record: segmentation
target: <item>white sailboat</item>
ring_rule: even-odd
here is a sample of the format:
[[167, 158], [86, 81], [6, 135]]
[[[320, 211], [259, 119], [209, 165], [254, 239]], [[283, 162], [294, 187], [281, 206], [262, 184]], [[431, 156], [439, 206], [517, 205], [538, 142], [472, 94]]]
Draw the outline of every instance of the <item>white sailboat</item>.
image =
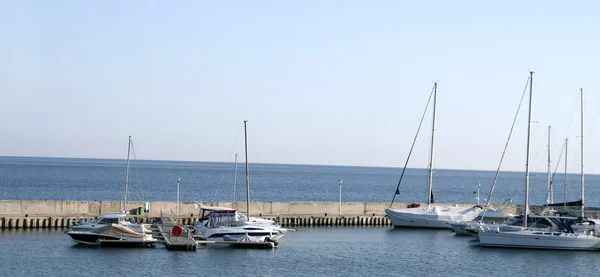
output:
[[402, 209], [385, 209], [385, 212], [394, 227], [406, 227], [427, 228], [450, 229], [451, 227], [448, 222], [453, 221], [469, 221], [474, 219], [478, 213], [478, 207], [462, 207], [435, 205], [432, 197], [433, 169], [434, 146], [436, 115], [437, 87], [437, 81], [433, 89], [433, 107], [431, 141], [429, 163], [428, 194], [427, 192], [427, 206], [423, 207], [413, 207]]
[[567, 229], [562, 229], [545, 231], [537, 230], [532, 230], [528, 228], [529, 204], [528, 193], [529, 195], [529, 170], [530, 148], [531, 122], [533, 91], [533, 80], [534, 72], [530, 72], [530, 91], [529, 110], [527, 140], [525, 180], [525, 208], [523, 224], [523, 230], [519, 231], [508, 231], [497, 229], [484, 229], [479, 232], [479, 239], [481, 246], [488, 247], [522, 248], [541, 249], [581, 250], [600, 250], [600, 238], [592, 232], [578, 233], [573, 232], [569, 222], [562, 221], [567, 224]]
[[217, 241], [226, 239], [231, 240], [244, 239], [248, 237], [252, 237], [260, 241], [276, 241], [286, 234], [288, 230], [279, 226], [273, 221], [249, 216], [249, 177], [248, 166], [247, 143], [246, 121], [244, 121], [245, 139], [246, 167], [246, 215], [239, 213], [234, 209], [228, 208], [209, 206], [203, 206], [200, 204], [196, 204], [197, 208], [201, 209], [202, 216], [194, 228], [194, 232], [199, 235], [202, 240], [215, 240]]

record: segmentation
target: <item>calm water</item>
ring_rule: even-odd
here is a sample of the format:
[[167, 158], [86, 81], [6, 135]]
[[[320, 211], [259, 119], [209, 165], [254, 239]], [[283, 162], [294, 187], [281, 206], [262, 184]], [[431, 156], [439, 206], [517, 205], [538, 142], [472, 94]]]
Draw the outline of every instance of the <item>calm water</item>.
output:
[[302, 228], [285, 236], [279, 248], [270, 250], [254, 249], [237, 249], [221, 246], [203, 247], [196, 251], [182, 252], [167, 251], [162, 245], [155, 248], [102, 248], [77, 245], [60, 230], [0, 231], [0, 247], [5, 250], [0, 252], [0, 270], [3, 276], [57, 276], [61, 275], [94, 276], [118, 275], [127, 276], [424, 276], [534, 276], [597, 276], [599, 252], [578, 252], [480, 248], [471, 237], [455, 237], [450, 230], [406, 230], [383, 227], [329, 228]]
[[[0, 157], [0, 199], [77, 200], [123, 200], [126, 167], [124, 160], [57, 158]], [[343, 180], [342, 192], [343, 201], [354, 202], [386, 202], [391, 200], [401, 172], [399, 168], [265, 164], [250, 164], [251, 201], [338, 201], [339, 189], [338, 180]], [[232, 201], [234, 163], [159, 161], [133, 161], [130, 170], [129, 200], [150, 201], [155, 200], [176, 201], [176, 178], [181, 176], [180, 193], [181, 201]], [[481, 196], [486, 199], [495, 173], [490, 171], [439, 170], [434, 175], [434, 190], [435, 200], [440, 203], [474, 203], [477, 184], [481, 182]], [[427, 173], [425, 169], [408, 169], [401, 186], [397, 201], [426, 201]], [[494, 196], [497, 203], [511, 197], [518, 204], [523, 204], [524, 174], [519, 172], [501, 172]], [[546, 193], [546, 175], [533, 173], [531, 177], [530, 201], [534, 204], [543, 204]], [[600, 194], [600, 175], [586, 175], [586, 205], [600, 207], [600, 201], [593, 196]], [[238, 164], [236, 200], [245, 200], [245, 179], [244, 164]], [[580, 188], [578, 175], [569, 175], [568, 201], [580, 200]], [[556, 178], [555, 201], [563, 201], [563, 175], [557, 174]]]

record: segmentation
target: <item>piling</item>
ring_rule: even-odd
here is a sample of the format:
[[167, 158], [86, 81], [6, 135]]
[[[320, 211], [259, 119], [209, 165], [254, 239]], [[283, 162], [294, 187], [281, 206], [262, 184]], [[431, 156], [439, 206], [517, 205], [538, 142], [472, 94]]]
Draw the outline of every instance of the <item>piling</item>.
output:
[[[354, 216], [350, 217], [328, 216], [280, 216], [276, 218], [265, 218], [273, 220], [283, 227], [289, 228], [300, 227], [338, 227], [361, 226], [391, 226], [390, 220], [384, 216]], [[39, 229], [54, 228], [68, 228], [77, 224], [93, 220], [93, 218], [87, 217], [0, 217], [0, 229], [23, 229], [27, 228], [31, 229], [35, 228]], [[195, 217], [193, 218], [179, 218], [176, 222], [183, 226], [193, 226], [200, 220]], [[157, 222], [157, 218], [138, 218], [137, 221], [152, 224]]]

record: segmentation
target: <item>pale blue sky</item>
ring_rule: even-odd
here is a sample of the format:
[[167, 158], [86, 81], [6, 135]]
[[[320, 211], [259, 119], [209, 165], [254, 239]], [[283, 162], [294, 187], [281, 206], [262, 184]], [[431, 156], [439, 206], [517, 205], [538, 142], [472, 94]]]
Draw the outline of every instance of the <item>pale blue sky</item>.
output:
[[[250, 162], [379, 166], [402, 166], [433, 82], [439, 80], [438, 125], [435, 163], [437, 168], [466, 169], [496, 169], [529, 70], [536, 70], [532, 151], [532, 170], [545, 171], [546, 126], [553, 125], [553, 151], [558, 154], [566, 135], [570, 136], [570, 172], [579, 171], [579, 87], [586, 87], [586, 171], [600, 173], [598, 117], [600, 102], [598, 80], [600, 37], [599, 5], [594, 1], [576, 2], [550, 1], [330, 1], [0, 1], [0, 155], [108, 158], [126, 158], [127, 135], [133, 135], [138, 159], [213, 161], [232, 161], [236, 151], [243, 160], [243, 120], [249, 120]], [[523, 110], [506, 158], [505, 169], [524, 171], [526, 118]], [[430, 122], [428, 116], [410, 167], [427, 167]]]

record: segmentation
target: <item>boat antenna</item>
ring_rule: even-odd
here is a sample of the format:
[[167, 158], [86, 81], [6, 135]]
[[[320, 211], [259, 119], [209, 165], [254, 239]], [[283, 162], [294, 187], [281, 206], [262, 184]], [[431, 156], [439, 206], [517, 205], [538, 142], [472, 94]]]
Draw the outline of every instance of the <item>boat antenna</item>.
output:
[[504, 158], [516, 123], [518, 116], [520, 110], [523, 102], [523, 100], [526, 94], [528, 85], [529, 85], [530, 77], [528, 77], [516, 112], [510, 129], [508, 137], [506, 141], [505, 146], [503, 151], [495, 174], [487, 201], [480, 220], [480, 224], [482, 222], [487, 210], [491, 203], [493, 203], [492, 198], [493, 193], [498, 180], [501, 167]]
[[406, 170], [413, 150], [415, 145], [422, 125], [432, 97], [433, 96], [434, 88], [432, 88], [425, 109], [423, 113], [419, 124], [414, 138], [407, 158], [401, 174], [400, 177], [399, 181], [397, 185], [396, 191], [390, 204], [390, 208], [392, 208], [392, 206], [395, 200], [396, 196], [400, 194], [399, 189], [400, 185]]

